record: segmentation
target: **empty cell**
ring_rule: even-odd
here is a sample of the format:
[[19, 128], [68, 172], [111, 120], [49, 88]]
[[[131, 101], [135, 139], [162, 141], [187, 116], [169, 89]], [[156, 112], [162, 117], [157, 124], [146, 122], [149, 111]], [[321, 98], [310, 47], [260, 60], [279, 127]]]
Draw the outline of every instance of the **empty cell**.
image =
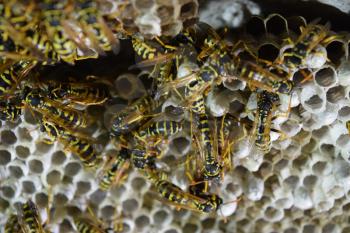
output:
[[40, 192], [35, 194], [35, 202], [38, 206], [38, 207], [42, 208], [46, 208], [47, 207], [49, 203], [48, 202], [49, 198], [48, 200], [48, 195], [45, 193]]
[[217, 219], [211, 218], [207, 218], [201, 221], [202, 227], [204, 229], [211, 229], [215, 226], [216, 220]]
[[64, 206], [68, 201], [69, 200], [67, 196], [61, 193], [59, 193], [55, 195], [54, 194], [53, 201], [55, 204], [55, 206]]
[[121, 97], [125, 99], [133, 99], [138, 98], [145, 94], [145, 89], [142, 83], [135, 75], [131, 74], [124, 74], [119, 76], [115, 82], [115, 86], [117, 91], [120, 96]]
[[345, 106], [343, 107], [338, 111], [338, 115], [340, 118], [344, 118], [346, 120], [350, 119], [350, 108], [349, 106]]
[[317, 139], [321, 139], [328, 135], [329, 133], [329, 127], [327, 126], [323, 126], [319, 129], [315, 130], [312, 132], [313, 136]]
[[17, 145], [19, 146], [15, 146], [17, 147], [15, 148], [17, 157], [22, 158], [20, 159], [24, 159], [28, 158], [29, 154], [30, 156], [30, 152], [29, 148], [21, 145]]
[[274, 61], [278, 58], [280, 49], [273, 44], [267, 43], [268, 44], [261, 45], [258, 50], [258, 56], [259, 58], [264, 60], [273, 62]]
[[275, 208], [271, 206], [269, 206], [269, 207], [265, 209], [265, 218], [269, 221], [273, 222], [281, 220], [282, 216], [283, 218], [283, 213], [282, 211]]
[[329, 223], [327, 224], [324, 226], [323, 225], [322, 232], [323, 233], [337, 233], [339, 232], [339, 228], [338, 226], [334, 224]]
[[22, 168], [18, 166], [12, 165], [9, 166], [10, 176], [18, 179], [24, 175]]
[[312, 170], [314, 174], [318, 175], [322, 175], [326, 173], [327, 173], [330, 168], [326, 161], [320, 161], [316, 162], [312, 167]]
[[322, 144], [320, 147], [321, 152], [325, 154], [325, 155], [332, 156], [335, 154], [335, 149], [334, 145], [330, 144]]
[[37, 191], [35, 187], [35, 184], [31, 181], [23, 181], [22, 184], [22, 190], [21, 192], [29, 194], [33, 194], [36, 190]]
[[173, 139], [170, 144], [170, 149], [175, 153], [181, 154], [185, 154], [188, 150], [190, 145], [190, 141], [185, 137], [178, 137]]
[[43, 165], [41, 161], [36, 159], [32, 159], [34, 160], [30, 160], [28, 164], [29, 166], [30, 171], [34, 173], [38, 173], [38, 174], [42, 173], [43, 169]]
[[46, 176], [47, 183], [52, 186], [59, 184], [61, 180], [62, 176], [60, 172], [56, 170], [53, 170], [49, 172]]
[[252, 16], [247, 23], [245, 28], [246, 28], [248, 34], [252, 35], [254, 37], [258, 37], [263, 35], [266, 33], [264, 20], [261, 18], [257, 16]]
[[65, 162], [67, 158], [66, 154], [62, 151], [57, 151], [53, 153], [51, 159], [52, 164], [56, 165], [60, 165], [64, 163]]
[[291, 175], [293, 176], [290, 176], [283, 181], [284, 184], [288, 186], [286, 187], [290, 189], [290, 190], [294, 190], [299, 184], [300, 180], [298, 176]]
[[107, 194], [105, 194], [107, 193], [100, 190], [96, 190], [95, 192], [91, 194], [90, 199], [90, 200], [93, 204], [98, 205], [105, 199]]
[[172, 6], [168, 6], [162, 5], [157, 8], [157, 13], [158, 17], [162, 20], [162, 23], [169, 22], [174, 13], [174, 8]]
[[140, 215], [142, 216], [138, 216], [135, 221], [135, 223], [136, 227], [141, 228], [141, 229], [150, 225], [150, 221], [149, 217], [145, 215]]
[[59, 228], [59, 232], [74, 232], [75, 230], [75, 228], [73, 227], [71, 222], [67, 219], [62, 219], [64, 220], [60, 223]]
[[76, 217], [81, 216], [82, 212], [80, 208], [76, 206], [72, 205], [67, 205], [66, 207], [67, 215], [71, 216], [72, 217]]
[[312, 109], [320, 109], [323, 105], [323, 101], [318, 95], [314, 95], [309, 98], [309, 99], [304, 102], [306, 105], [307, 106]]
[[105, 205], [107, 206], [103, 206], [100, 211], [101, 211], [101, 214], [102, 218], [107, 219], [113, 219], [113, 218], [115, 215], [116, 211], [115, 207], [110, 205]]
[[340, 41], [333, 41], [327, 45], [326, 48], [327, 52], [327, 56], [328, 60], [334, 64], [334, 65], [339, 66], [341, 62], [341, 59], [345, 58], [346, 52], [346, 46], [344, 42]]
[[307, 23], [306, 22], [305, 18], [304, 18], [301, 16], [292, 16], [287, 18], [288, 29], [293, 31], [294, 33], [301, 34], [301, 27], [305, 27]]
[[131, 227], [128, 223], [124, 222], [123, 223], [123, 233], [126, 233], [131, 231]]
[[10, 205], [9, 202], [4, 199], [0, 196], [0, 212], [3, 213], [5, 212], [7, 208], [9, 208]]
[[183, 233], [193, 233], [198, 231], [198, 226], [194, 224], [190, 223], [186, 223], [183, 228]]
[[122, 204], [123, 210], [124, 211], [131, 213], [132, 213], [138, 209], [139, 205], [138, 201], [135, 199], [128, 199], [124, 201], [123, 202]]
[[82, 168], [79, 162], [71, 162], [69, 163], [65, 166], [64, 171], [65, 175], [70, 176], [74, 176], [79, 173], [79, 172], [81, 169]]
[[53, 144], [48, 144], [44, 142], [40, 141], [36, 143], [36, 148], [39, 152], [44, 153], [46, 153], [51, 149], [52, 145]]
[[146, 180], [144, 178], [140, 177], [136, 177], [131, 181], [132, 189], [136, 191], [142, 190], [145, 186], [146, 184]]
[[345, 98], [345, 91], [344, 87], [340, 86], [336, 86], [329, 89], [326, 94], [327, 101], [334, 104], [339, 102]]
[[5, 185], [3, 186], [1, 186], [0, 189], [3, 196], [9, 199], [13, 198], [15, 195], [15, 189], [14, 191], [13, 187]]
[[5, 150], [0, 150], [0, 165], [7, 165], [11, 160], [11, 153], [9, 151]]
[[270, 15], [268, 19], [266, 21], [266, 28], [267, 32], [276, 35], [286, 34], [288, 31], [287, 27], [287, 23], [286, 19], [282, 16], [278, 14], [272, 14], [274, 15]]
[[348, 134], [343, 134], [339, 136], [336, 141], [336, 144], [341, 147], [348, 146], [350, 142], [350, 139]]
[[327, 67], [316, 72], [315, 76], [315, 80], [318, 85], [322, 87], [328, 87], [332, 86], [336, 83], [337, 79], [335, 70], [333, 68]]
[[10, 145], [14, 144], [17, 140], [17, 138], [13, 131], [9, 130], [3, 130], [1, 133], [1, 142], [5, 144]]
[[297, 87], [303, 84], [301, 83], [304, 82], [308, 79], [312, 79], [314, 76], [312, 72], [308, 69], [302, 69], [298, 70], [293, 74], [292, 79], [294, 83], [295, 86]]
[[185, 19], [190, 17], [194, 17], [196, 15], [198, 8], [198, 3], [195, 1], [189, 1], [189, 2], [181, 6], [180, 13], [180, 19]]
[[303, 181], [303, 185], [307, 188], [312, 189], [316, 184], [318, 180], [317, 176], [313, 175], [309, 175], [305, 177], [304, 177]]
[[32, 141], [33, 139], [30, 134], [30, 131], [26, 128], [19, 127], [17, 131], [18, 133], [19, 139], [22, 141]]
[[169, 217], [168, 212], [167, 212], [163, 210], [158, 210], [160, 211], [155, 212], [153, 216], [154, 223], [161, 224]]
[[83, 195], [91, 190], [91, 183], [86, 181], [80, 181], [78, 182], [77, 183], [77, 189], [76, 191], [77, 195]]

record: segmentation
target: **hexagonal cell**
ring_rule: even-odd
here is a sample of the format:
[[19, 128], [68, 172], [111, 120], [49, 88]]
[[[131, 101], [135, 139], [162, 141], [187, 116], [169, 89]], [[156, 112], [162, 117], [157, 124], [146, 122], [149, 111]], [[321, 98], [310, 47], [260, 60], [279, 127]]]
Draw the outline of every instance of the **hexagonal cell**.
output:
[[0, 165], [6, 165], [11, 161], [11, 157], [12, 157], [10, 152], [6, 150], [0, 150]]
[[282, 35], [280, 34], [286, 35], [288, 32], [287, 20], [282, 16], [278, 14], [271, 14], [266, 20], [266, 31], [275, 35]]
[[114, 206], [108, 205], [104, 206], [103, 206], [100, 211], [101, 215], [103, 219], [113, 219], [113, 217], [115, 217], [116, 210]]
[[318, 175], [322, 175], [326, 173], [330, 168], [330, 164], [329, 166], [328, 162], [324, 161], [320, 161], [316, 162], [312, 167], [312, 170], [314, 174]]
[[319, 86], [324, 87], [328, 87], [332, 86], [336, 83], [337, 79], [336, 73], [334, 69], [330, 67], [326, 67], [317, 71], [315, 74], [315, 81]]
[[49, 199], [47, 194], [45, 193], [40, 192], [35, 194], [35, 202], [38, 206], [38, 207], [42, 208], [46, 208], [47, 207], [49, 203], [48, 202]]
[[313, 175], [309, 175], [305, 177], [304, 176], [303, 183], [303, 184], [306, 188], [311, 189], [315, 186], [318, 180], [317, 176]]
[[10, 165], [8, 169], [9, 169], [10, 175], [10, 176], [18, 179], [24, 175], [22, 168], [19, 166], [14, 165]]
[[32, 194], [36, 192], [37, 191], [35, 185], [32, 181], [28, 180], [24, 181], [22, 183], [22, 188], [21, 192], [29, 194]]
[[8, 199], [12, 199], [14, 196], [16, 192], [14, 189], [14, 187], [6, 185], [4, 185], [0, 187], [0, 192], [1, 190], [2, 195]]
[[316, 233], [317, 231], [316, 227], [314, 227], [316, 226], [311, 224], [307, 224], [303, 226], [303, 231], [301, 232], [306, 233]]
[[40, 174], [42, 173], [44, 168], [43, 167], [43, 163], [41, 161], [36, 159], [33, 159], [28, 162], [29, 168], [31, 172]]
[[193, 233], [198, 231], [199, 227], [197, 225], [190, 223], [186, 223], [183, 228], [183, 233]]
[[139, 0], [135, 1], [131, 1], [135, 3], [134, 4], [135, 8], [139, 10], [143, 9], [147, 9], [150, 10], [150, 8], [151, 8], [156, 4], [154, 0]]
[[30, 156], [30, 149], [27, 147], [21, 145], [17, 145], [19, 146], [15, 146], [17, 147], [15, 148], [17, 157], [22, 158], [20, 159], [24, 159], [28, 158], [29, 154]]
[[301, 34], [301, 30], [300, 29], [301, 27], [305, 27], [307, 24], [306, 19], [301, 16], [295, 16], [291, 17], [288, 17], [287, 19], [288, 29], [292, 31], [297, 34]]
[[293, 176], [290, 176], [283, 181], [284, 184], [288, 186], [287, 187], [291, 190], [294, 190], [299, 184], [300, 180], [298, 176], [297, 176], [291, 175]]
[[107, 193], [100, 190], [96, 190], [95, 192], [90, 195], [90, 200], [93, 204], [97, 205], [101, 204], [104, 199], [105, 199], [107, 194], [105, 194]]
[[340, 108], [338, 112], [338, 115], [341, 119], [348, 120], [350, 119], [350, 106], [345, 106], [341, 108]]
[[336, 86], [329, 89], [326, 94], [327, 100], [329, 102], [335, 104], [341, 101], [345, 98], [345, 91], [344, 87], [340, 86]]
[[6, 209], [9, 208], [10, 205], [9, 202], [1, 197], [0, 198], [0, 212], [5, 213]]
[[115, 82], [115, 87], [120, 97], [130, 100], [132, 99], [139, 98], [145, 94], [146, 92], [143, 84], [142, 83], [135, 75], [131, 74], [123, 74], [118, 77]]
[[44, 142], [40, 141], [36, 143], [36, 148], [39, 152], [43, 153], [47, 153], [52, 147], [53, 146], [52, 144], [48, 144]]
[[145, 178], [141, 177], [136, 177], [131, 181], [131, 185], [133, 189], [133, 190], [138, 191], [142, 190], [146, 185], [146, 181]]
[[337, 146], [342, 147], [348, 146], [350, 142], [350, 139], [348, 134], [343, 134], [339, 136], [336, 141]]
[[281, 220], [283, 217], [283, 211], [277, 209], [271, 206], [267, 207], [269, 208], [266, 208], [264, 213], [265, 217], [268, 221], [275, 222]]
[[182, 155], [187, 153], [190, 148], [190, 143], [191, 143], [188, 138], [184, 137], [177, 137], [170, 141], [170, 142], [169, 146], [171, 151], [175, 153], [180, 154]]
[[76, 195], [83, 195], [91, 190], [92, 186], [91, 188], [91, 183], [86, 181], [79, 181], [75, 184], [77, 185]]
[[331, 63], [332, 63], [337, 66], [339, 66], [341, 62], [341, 59], [345, 58], [346, 53], [346, 49], [347, 49], [345, 44], [343, 41], [339, 41], [335, 40], [326, 45], [327, 54], [327, 57]]
[[69, 163], [65, 166], [64, 171], [65, 175], [70, 176], [74, 176], [79, 173], [82, 168], [81, 164], [78, 162], [74, 162], [74, 161]]
[[51, 161], [53, 165], [59, 165], [63, 164], [66, 160], [67, 158], [66, 154], [62, 151], [56, 151], [52, 154]]
[[303, 82], [307, 81], [306, 80], [314, 78], [313, 72], [308, 69], [300, 69], [293, 73], [292, 79], [294, 83], [295, 87], [301, 87]]
[[62, 178], [62, 173], [61, 175], [60, 171], [56, 170], [53, 170], [49, 172], [46, 176], [46, 180], [49, 185], [53, 186], [59, 184]]
[[17, 140], [17, 138], [13, 131], [9, 130], [3, 130], [1, 133], [1, 142], [5, 144], [10, 145], [14, 144]]
[[329, 223], [327, 224], [324, 226], [323, 225], [322, 232], [323, 233], [335, 233], [340, 231], [339, 226], [335, 224]]
[[123, 211], [124, 211], [128, 213], [132, 213], [138, 209], [139, 207], [139, 205], [138, 200], [134, 199], [128, 199], [122, 202], [122, 204]]
[[258, 16], [252, 16], [247, 23], [245, 27], [247, 34], [251, 35], [256, 38], [257, 38], [265, 34], [266, 32], [265, 26], [264, 19]]
[[145, 227], [149, 226], [150, 222], [150, 221], [149, 217], [145, 215], [140, 215], [142, 216], [138, 216], [135, 220], [135, 224], [137, 228], [143, 229]]
[[61, 193], [57, 193], [59, 194], [55, 194], [53, 198], [53, 202], [56, 203], [53, 205], [58, 206], [63, 206], [68, 202], [69, 198], [65, 195]]
[[277, 46], [271, 43], [267, 43], [262, 45], [258, 48], [258, 57], [261, 59], [273, 62], [274, 61], [278, 58], [280, 50]]
[[162, 224], [167, 218], [168, 220], [169, 215], [168, 212], [167, 212], [164, 210], [159, 210], [153, 214], [153, 220], [155, 223]]
[[320, 147], [321, 152], [326, 155], [329, 156], [335, 155], [335, 149], [334, 145], [330, 144], [322, 144]]
[[319, 97], [321, 96], [315, 95], [314, 95], [309, 98], [309, 99], [305, 101], [305, 105], [312, 109], [321, 109], [323, 105], [323, 99]]

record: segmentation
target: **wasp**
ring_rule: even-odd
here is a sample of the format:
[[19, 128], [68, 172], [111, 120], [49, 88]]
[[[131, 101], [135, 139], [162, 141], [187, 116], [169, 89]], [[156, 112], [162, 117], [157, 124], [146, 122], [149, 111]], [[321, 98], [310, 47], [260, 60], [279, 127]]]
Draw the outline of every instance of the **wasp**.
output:
[[258, 101], [257, 106], [258, 106], [257, 111], [255, 118], [255, 124], [254, 128], [255, 134], [255, 144], [258, 149], [265, 153], [267, 153], [270, 151], [271, 143], [270, 135], [272, 119], [272, 116], [279, 100], [278, 94], [271, 93], [263, 91], [259, 93], [257, 97]]
[[22, 114], [22, 107], [18, 102], [10, 100], [11, 101], [1, 101], [0, 104], [0, 120], [9, 121], [15, 122]]
[[23, 60], [18, 62], [17, 62], [12, 65], [4, 70], [3, 71], [0, 75], [0, 96], [4, 96], [5, 95], [10, 94], [15, 90], [17, 86], [20, 82], [29, 72], [35, 65], [31, 61], [27, 61]]
[[285, 50], [282, 54], [279, 63], [280, 63], [287, 68], [294, 70], [301, 67], [305, 66], [306, 59], [315, 48], [315, 47], [321, 43], [326, 43], [327, 40], [332, 39], [327, 37], [329, 33], [330, 24], [322, 25], [315, 23], [311, 23], [304, 28], [302, 28], [302, 32], [295, 42], [290, 42], [292, 43], [292, 47]]
[[127, 148], [127, 140], [123, 135], [119, 137], [121, 146], [121, 148], [117, 155], [108, 162], [107, 161], [106, 165], [101, 174], [101, 178], [99, 184], [100, 189], [104, 191], [106, 191], [115, 183], [121, 180], [123, 177], [124, 172], [129, 168], [130, 152]]
[[87, 123], [86, 116], [81, 112], [69, 107], [64, 105], [59, 102], [52, 100], [44, 95], [44, 93], [38, 89], [32, 89], [26, 85], [22, 92], [22, 101], [26, 104], [32, 109], [53, 120], [63, 124], [63, 125], [73, 127], [86, 127]]
[[40, 131], [45, 132], [50, 137], [44, 141], [48, 143], [52, 143], [56, 140], [58, 140], [64, 145], [66, 149], [72, 152], [77, 155], [86, 167], [91, 168], [95, 168], [100, 161], [100, 157], [95, 150], [92, 144], [88, 138], [75, 132], [67, 128], [58, 125], [58, 124], [51, 122], [45, 117], [41, 120]]
[[167, 137], [175, 134], [181, 131], [182, 129], [182, 123], [181, 123], [174, 121], [157, 121], [159, 122], [154, 122], [149, 125], [143, 129], [138, 130], [138, 131], [133, 133], [134, 137], [141, 141], [146, 142], [146, 139], [150, 137]]
[[[34, 4], [25, 5], [20, 3], [16, 1], [10, 1], [5, 7], [3, 22], [4, 26], [4, 31], [10, 34], [12, 39], [14, 40], [17, 45], [18, 58], [29, 59], [35, 61], [40, 61], [44, 64], [52, 64], [58, 62], [58, 57], [56, 53], [53, 49], [52, 45], [47, 36], [37, 25], [38, 19], [35, 15], [31, 14], [34, 9]], [[5, 52], [4, 55], [14, 58], [11, 54]]]
[[47, 89], [49, 98], [53, 100], [64, 101], [68, 100], [75, 103], [82, 105], [95, 105], [104, 103], [110, 96], [108, 89], [108, 87], [104, 85], [100, 85], [92, 83], [81, 83], [75, 82], [65, 83], [61, 83], [49, 82]]
[[112, 135], [117, 136], [131, 132], [137, 126], [141, 123], [146, 121], [150, 115], [148, 115], [156, 109], [163, 103], [164, 99], [156, 100], [150, 96], [144, 96], [133, 103], [114, 116], [111, 121], [111, 131]]
[[[188, 209], [202, 213], [209, 213], [218, 209], [222, 203], [222, 199], [218, 197], [215, 201], [215, 203], [211, 200], [196, 196], [184, 191], [176, 185], [166, 180], [164, 176], [161, 172], [150, 171], [143, 172], [149, 180], [153, 183], [157, 190], [160, 195], [164, 198], [168, 200], [168, 203], [174, 205], [179, 208], [183, 208]], [[205, 195], [201, 194], [203, 197]]]
[[[67, 6], [67, 0], [62, 1], [50, 0], [44, 0], [39, 4], [41, 9], [41, 17], [44, 26], [55, 51], [58, 54], [59, 58], [68, 63], [74, 64], [75, 60], [90, 58], [95, 58], [99, 55], [86, 47], [86, 45], [68, 24], [68, 19], [66, 14], [65, 14]], [[78, 55], [78, 48], [82, 51], [83, 55]]]
[[119, 53], [120, 47], [119, 40], [115, 36], [99, 13], [96, 1], [86, 0], [79, 0], [75, 2], [75, 6], [77, 9], [77, 18], [79, 22], [83, 25], [84, 32], [88, 34], [91, 40], [95, 50], [101, 54], [105, 51], [111, 51], [112, 49], [115, 54]]
[[7, 221], [5, 225], [5, 233], [25, 233], [22, 229], [20, 224], [18, 220], [18, 216], [15, 214], [11, 214]]
[[27, 201], [27, 202], [21, 205], [18, 209], [19, 214], [18, 215], [19, 222], [21, 226], [22, 231], [25, 233], [46, 233], [46, 231], [44, 230], [42, 222], [41, 217], [35, 204], [30, 200]]

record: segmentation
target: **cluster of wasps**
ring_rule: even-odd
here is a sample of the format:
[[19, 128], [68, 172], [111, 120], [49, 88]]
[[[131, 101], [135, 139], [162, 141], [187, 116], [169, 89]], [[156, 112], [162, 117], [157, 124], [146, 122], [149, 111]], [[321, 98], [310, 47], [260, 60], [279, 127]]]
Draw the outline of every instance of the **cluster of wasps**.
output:
[[[246, 124], [238, 117], [228, 113], [218, 119], [210, 117], [206, 108], [205, 99], [209, 92], [227, 82], [238, 80], [246, 82], [248, 91], [257, 95], [257, 108], [255, 112], [255, 119], [249, 128], [256, 148], [265, 154], [271, 150], [271, 126], [280, 101], [280, 95], [291, 95], [295, 85], [291, 78], [291, 74], [305, 67], [308, 58], [316, 53], [318, 45], [327, 44], [331, 39], [328, 25], [312, 23], [302, 28], [301, 33], [295, 38], [290, 39], [290, 47], [283, 51], [275, 61], [264, 61], [242, 41], [234, 43], [225, 40], [210, 25], [200, 22], [186, 28], [175, 37], [157, 37], [153, 39], [145, 39], [139, 36], [122, 31], [124, 37], [131, 40], [134, 50], [141, 60], [133, 68], [150, 68], [154, 85], [151, 91], [112, 116], [107, 126], [118, 153], [108, 158], [103, 158], [95, 149], [91, 138], [81, 133], [77, 129], [86, 127], [89, 119], [77, 106], [101, 105], [111, 98], [109, 91], [110, 87], [98, 82], [40, 82], [40, 87], [26, 86], [16, 91], [20, 83], [37, 64], [52, 65], [62, 61], [72, 64], [79, 59], [95, 58], [109, 51], [119, 52], [119, 40], [96, 8], [96, 2], [91, 0], [63, 1], [44, 0], [40, 2], [10, 1], [5, 4], [1, 3], [0, 40], [1, 67], [0, 82], [0, 119], [13, 122], [20, 117], [24, 107], [40, 115], [39, 123], [41, 131], [46, 134], [45, 143], [52, 143], [57, 140], [64, 145], [66, 149], [77, 155], [88, 170], [96, 173], [102, 191], [107, 191], [113, 186], [122, 182], [131, 166], [138, 170], [153, 186], [159, 198], [163, 201], [178, 208], [183, 208], [202, 213], [215, 213], [225, 204], [222, 198], [211, 190], [211, 184], [221, 182], [231, 167], [231, 148], [238, 141], [233, 132], [237, 126], [246, 128]], [[175, 98], [180, 100], [176, 110], [189, 113], [192, 150], [184, 163], [189, 184], [186, 190], [172, 182], [169, 178], [168, 172], [162, 169], [158, 162], [162, 155], [162, 144], [167, 144], [169, 138], [185, 130], [185, 120], [167, 120], [158, 110], [168, 98]], [[6, 225], [5, 232], [46, 232], [36, 207], [31, 200], [19, 207], [19, 214], [10, 216]], [[116, 229], [106, 228], [96, 222], [77, 219], [75, 223], [77, 231], [85, 233], [119, 231]]]

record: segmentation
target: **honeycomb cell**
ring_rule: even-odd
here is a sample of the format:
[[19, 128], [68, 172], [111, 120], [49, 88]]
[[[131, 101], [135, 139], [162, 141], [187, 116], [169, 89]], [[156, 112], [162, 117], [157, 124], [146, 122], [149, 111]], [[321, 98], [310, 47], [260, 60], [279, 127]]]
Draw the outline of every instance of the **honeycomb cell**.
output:
[[131, 181], [131, 185], [133, 189], [134, 190], [138, 191], [143, 190], [143, 189], [146, 185], [146, 180], [142, 177], [136, 177]]
[[280, 51], [280, 50], [275, 44], [269, 43], [268, 43], [261, 45], [258, 49], [258, 57], [264, 60], [273, 62], [274, 61], [278, 58]]
[[69, 199], [65, 194], [59, 193], [57, 194], [55, 194], [53, 198], [53, 202], [55, 203], [55, 206], [64, 206], [67, 202], [68, 204]]
[[10, 176], [18, 179], [24, 175], [22, 168], [20, 166], [10, 165], [9, 168]]
[[44, 168], [43, 166], [44, 166], [42, 162], [41, 161], [36, 159], [33, 159], [28, 162], [29, 168], [32, 173], [36, 173], [39, 174], [43, 172]]
[[285, 35], [288, 33], [288, 29], [287, 20], [282, 16], [278, 14], [271, 14], [266, 20], [266, 31], [277, 36], [281, 35]]
[[122, 205], [123, 209], [125, 212], [132, 213], [138, 209], [139, 205], [139, 204], [138, 200], [134, 199], [128, 199], [124, 201], [123, 200]]
[[106, 197], [106, 193], [100, 190], [96, 190], [95, 192], [90, 195], [90, 200], [93, 204], [97, 205], [101, 203], [102, 203], [102, 202]]
[[345, 91], [344, 87], [340, 86], [336, 86], [331, 88], [326, 92], [327, 101], [334, 104], [338, 103], [343, 100], [344, 100], [345, 96]]
[[67, 158], [66, 154], [62, 151], [56, 151], [52, 154], [51, 161], [53, 165], [59, 165], [63, 164], [66, 160]]
[[261, 17], [257, 16], [254, 16], [250, 18], [246, 25], [247, 34], [251, 35], [258, 38], [266, 33], [265, 25], [264, 21]]
[[6, 150], [0, 150], [0, 165], [6, 165], [11, 161], [11, 157], [12, 157], [10, 152]]
[[82, 168], [81, 164], [78, 162], [71, 162], [69, 163], [65, 166], [64, 171], [65, 175], [73, 177], [74, 176], [78, 174]]
[[327, 55], [328, 60], [336, 66], [339, 66], [341, 62], [342, 59], [345, 58], [346, 52], [346, 46], [344, 42], [345, 41], [341, 41], [335, 40], [326, 45]]
[[15, 146], [17, 147], [15, 148], [17, 157], [22, 158], [20, 159], [24, 159], [28, 158], [29, 154], [30, 156], [30, 149], [27, 147], [21, 145], [17, 145], [19, 146]]
[[140, 215], [142, 216], [138, 216], [135, 220], [135, 223], [136, 227], [137, 227], [141, 229], [145, 228], [146, 227], [150, 224], [150, 220], [148, 216], [144, 215]]
[[329, 87], [333, 86], [336, 82], [337, 81], [337, 77], [336, 73], [334, 69], [330, 67], [325, 67], [325, 68], [318, 70], [315, 74], [315, 81], [319, 86], [324, 87]]
[[102, 218], [107, 219], [113, 219], [113, 216], [115, 216], [116, 210], [114, 206], [110, 205], [106, 205], [104, 206], [100, 209], [100, 210]]
[[10, 130], [3, 130], [1, 133], [1, 139], [2, 143], [9, 145], [11, 145], [15, 143], [16, 143], [17, 139], [17, 138], [14, 132]]
[[56, 170], [53, 170], [49, 172], [46, 176], [46, 180], [49, 185], [53, 186], [59, 184], [62, 178], [62, 174], [60, 172]]
[[183, 232], [186, 233], [193, 233], [198, 231], [199, 229], [200, 228], [196, 225], [191, 223], [186, 223], [183, 228]]
[[10, 199], [14, 198], [16, 191], [13, 189], [15, 188], [10, 186], [4, 185], [0, 187], [0, 190], [2, 194], [6, 199]]
[[91, 188], [91, 183], [86, 181], [78, 181], [77, 184], [77, 189], [76, 191], [77, 195], [83, 195], [87, 193], [91, 190], [92, 186]]
[[37, 191], [35, 185], [32, 181], [26, 180], [28, 181], [23, 181], [22, 184], [22, 191], [23, 193], [32, 194], [36, 192]]

